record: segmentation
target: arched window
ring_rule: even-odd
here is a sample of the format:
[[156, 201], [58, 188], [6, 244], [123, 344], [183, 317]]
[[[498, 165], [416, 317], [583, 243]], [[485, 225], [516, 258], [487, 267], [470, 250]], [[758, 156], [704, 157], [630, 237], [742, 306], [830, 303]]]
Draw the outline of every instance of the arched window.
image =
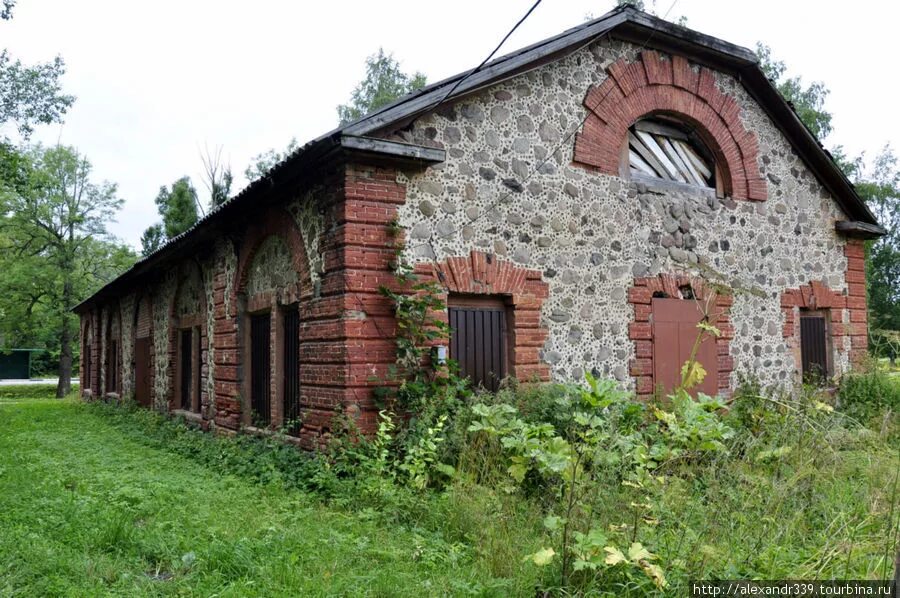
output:
[[632, 178], [654, 185], [659, 184], [714, 190], [721, 187], [720, 179], [713, 156], [694, 130], [673, 118], [659, 115], [638, 120], [629, 130], [627, 140], [627, 168]]
[[245, 412], [245, 424], [262, 428], [284, 426], [290, 434], [299, 434], [300, 398], [299, 343], [300, 339], [299, 316], [299, 304], [291, 299], [286, 291], [296, 286], [300, 278], [295, 268], [291, 248], [282, 236], [273, 234], [264, 238], [256, 248], [250, 261], [245, 288], [248, 318], [245, 341], [245, 391], [249, 399], [249, 412]]
[[88, 317], [88, 322], [85, 328], [83, 339], [82, 351], [83, 365], [82, 379], [83, 388], [88, 389], [92, 389], [92, 356], [93, 338], [91, 324], [92, 317]]
[[203, 382], [201, 374], [205, 355], [204, 346], [206, 320], [205, 313], [204, 289], [202, 279], [202, 273], [197, 263], [189, 261], [182, 265], [178, 287], [173, 302], [174, 336], [169, 339], [173, 346], [170, 350], [175, 356], [174, 402], [173, 407], [188, 413], [202, 413]]

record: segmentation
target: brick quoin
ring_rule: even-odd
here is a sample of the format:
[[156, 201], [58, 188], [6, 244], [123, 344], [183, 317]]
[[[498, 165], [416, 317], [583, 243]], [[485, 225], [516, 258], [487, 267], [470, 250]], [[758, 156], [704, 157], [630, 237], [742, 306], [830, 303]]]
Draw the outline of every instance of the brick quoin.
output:
[[[550, 332], [540, 324], [540, 311], [543, 303], [549, 296], [549, 284], [543, 281], [540, 271], [521, 268], [508, 261], [499, 259], [492, 254], [473, 250], [467, 257], [452, 257], [437, 263], [418, 264], [414, 271], [424, 282], [436, 282], [446, 290], [439, 298], [446, 302], [450, 293], [473, 295], [488, 295], [505, 297], [511, 310], [512, 324], [511, 345], [509, 349], [511, 357], [511, 375], [522, 381], [550, 381], [550, 366], [540, 361], [540, 352]], [[446, 322], [448, 317], [445, 311], [435, 316]]]
[[694, 67], [682, 56], [663, 57], [655, 51], [645, 50], [637, 60], [630, 63], [623, 58], [610, 65], [606, 70], [609, 76], [601, 85], [592, 87], [585, 96], [584, 104], [590, 112], [581, 132], [576, 136], [574, 162], [610, 175], [621, 176], [621, 150], [627, 139], [628, 129], [640, 118], [656, 114], [672, 115], [693, 127], [713, 154], [722, 175], [725, 194], [737, 200], [767, 200], [767, 185], [758, 164], [759, 149], [755, 133], [746, 130], [740, 119], [740, 108], [735, 99], [722, 93], [717, 86], [713, 71], [705, 67]]
[[377, 426], [377, 409], [374, 390], [389, 378], [390, 368], [396, 361], [394, 310], [390, 300], [380, 294], [380, 286], [396, 288], [397, 282], [392, 270], [396, 247], [403, 239], [402, 235], [392, 235], [390, 224], [398, 218], [397, 208], [406, 201], [406, 185], [398, 181], [399, 172], [395, 168], [352, 163], [344, 166], [333, 186], [339, 190], [331, 205], [328, 217], [332, 227], [322, 241], [326, 270], [321, 282], [321, 296], [312, 301], [301, 303], [301, 388], [306, 389], [301, 406], [304, 410], [303, 444], [310, 447], [321, 445], [330, 435], [336, 414], [350, 417], [363, 434], [372, 434]]
[[649, 400], [655, 390], [653, 351], [652, 314], [651, 304], [654, 295], [675, 298], [682, 298], [681, 287], [690, 286], [695, 297], [702, 301], [711, 303], [713, 311], [711, 323], [719, 329], [722, 334], [715, 340], [717, 356], [717, 387], [722, 395], [729, 395], [731, 374], [734, 369], [734, 362], [730, 354], [730, 342], [734, 335], [728, 312], [733, 302], [733, 297], [716, 293], [698, 281], [687, 276], [662, 274], [655, 277], [645, 277], [635, 278], [632, 287], [628, 289], [626, 301], [634, 308], [634, 321], [630, 323], [628, 334], [634, 345], [635, 356], [630, 365], [630, 375], [635, 379], [635, 391], [638, 399]]

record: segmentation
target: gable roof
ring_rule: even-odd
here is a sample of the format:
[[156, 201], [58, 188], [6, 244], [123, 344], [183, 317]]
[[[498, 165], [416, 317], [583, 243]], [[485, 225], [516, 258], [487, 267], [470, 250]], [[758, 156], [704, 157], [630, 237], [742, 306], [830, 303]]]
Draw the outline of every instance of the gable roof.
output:
[[347, 154], [380, 155], [390, 159], [426, 164], [444, 161], [443, 150], [372, 138], [385, 129], [402, 127], [417, 117], [438, 107], [452, 88], [454, 93], [446, 99], [452, 101], [544, 65], [576, 51], [606, 35], [665, 52], [680, 54], [693, 61], [736, 76], [755, 100], [759, 103], [813, 173], [834, 198], [850, 219], [837, 227], [841, 233], [872, 238], [886, 233], [827, 151], [762, 71], [755, 53], [750, 50], [669, 22], [626, 5], [615, 9], [598, 18], [493, 60], [476, 72], [467, 71], [426, 86], [352, 122], [337, 128], [303, 145], [233, 197], [213, 210], [190, 229], [170, 240], [161, 248], [140, 260], [129, 270], [73, 309], [79, 311], [127, 282], [172, 259], [209, 238], [226, 218], [251, 202], [256, 205], [269, 199], [275, 190], [311, 172], [325, 161]]

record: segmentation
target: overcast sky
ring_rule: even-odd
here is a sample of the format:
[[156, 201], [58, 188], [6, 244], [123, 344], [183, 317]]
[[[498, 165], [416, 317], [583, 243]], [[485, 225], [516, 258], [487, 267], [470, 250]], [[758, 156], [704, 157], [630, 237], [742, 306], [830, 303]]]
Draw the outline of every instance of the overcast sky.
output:
[[[88, 0], [19, 0], [12, 21], [0, 21], [0, 45], [25, 62], [45, 61], [60, 53], [68, 65], [63, 88], [78, 98], [62, 125], [39, 128], [34, 141], [75, 145], [93, 162], [96, 178], [116, 182], [126, 205], [111, 231], [137, 248], [141, 232], [158, 218], [153, 200], [160, 186], [188, 174], [200, 189], [201, 148], [221, 146], [236, 176], [235, 192], [246, 184], [242, 172], [253, 156], [269, 148], [283, 148], [293, 136], [302, 144], [337, 125], [336, 105], [345, 101], [363, 75], [364, 59], [380, 46], [394, 53], [406, 71], [423, 71], [432, 82], [478, 65], [534, 0], [458, 0], [443, 2], [386, 0], [305, 2], [194, 0], [141, 2]], [[808, 81], [822, 80], [832, 90], [826, 106], [834, 113], [834, 131], [825, 146], [843, 145], [853, 154], [865, 150], [871, 155], [886, 143], [900, 146], [900, 120], [895, 118], [899, 82], [893, 67], [900, 3], [857, 0], [853, 4], [791, 0], [677, 0], [668, 18], [687, 17], [690, 28], [751, 48], [760, 39], [771, 46], [775, 56], [787, 62], [790, 74], [798, 74]], [[590, 14], [598, 16], [613, 7], [613, 0], [545, 0], [500, 52], [510, 51], [579, 24]], [[653, 8], [661, 17], [671, 7], [671, 0], [658, 0]]]

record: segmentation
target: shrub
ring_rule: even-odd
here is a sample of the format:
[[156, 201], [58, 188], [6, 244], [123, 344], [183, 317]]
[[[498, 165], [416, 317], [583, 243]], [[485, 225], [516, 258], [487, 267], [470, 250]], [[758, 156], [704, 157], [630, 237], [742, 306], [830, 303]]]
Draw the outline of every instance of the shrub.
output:
[[838, 404], [840, 409], [849, 415], [863, 421], [868, 421], [880, 415], [889, 410], [895, 413], [900, 411], [900, 379], [874, 367], [865, 372], [848, 374], [842, 378], [838, 391]]

